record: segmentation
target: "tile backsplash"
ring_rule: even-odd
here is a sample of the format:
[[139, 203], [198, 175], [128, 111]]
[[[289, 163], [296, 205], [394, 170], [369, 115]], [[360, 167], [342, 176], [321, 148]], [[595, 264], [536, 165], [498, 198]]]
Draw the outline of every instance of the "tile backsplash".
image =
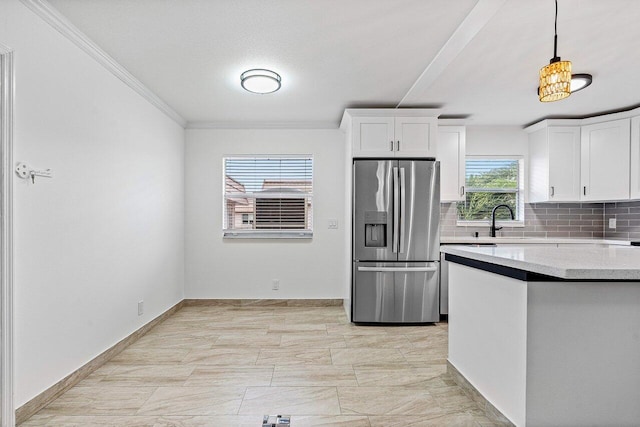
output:
[[[497, 236], [510, 237], [568, 238], [605, 238], [605, 204], [601, 203], [534, 203], [525, 205], [524, 220], [524, 227], [505, 227], [497, 232]], [[470, 237], [476, 232], [481, 236], [489, 236], [489, 226], [456, 226], [457, 217], [456, 203], [442, 203], [441, 208], [441, 237]], [[618, 226], [616, 236], [611, 236], [607, 233], [607, 238], [630, 239], [628, 235], [636, 233], [636, 237], [640, 238], [640, 202], [624, 202], [635, 207], [621, 207], [625, 212], [616, 213], [613, 215], [635, 215], [635, 220], [627, 219], [622, 220], [618, 219]], [[609, 209], [609, 205], [620, 205], [624, 203], [606, 203], [606, 209]], [[633, 232], [626, 228], [634, 228]], [[622, 227], [626, 227], [623, 232]]]
[[[602, 203], [543, 203], [525, 204], [525, 220], [524, 227], [505, 227], [497, 232], [497, 236], [511, 237], [570, 238], [602, 238], [618, 240], [640, 240], [640, 200], [635, 201]], [[441, 237], [470, 237], [476, 232], [481, 236], [489, 236], [489, 226], [457, 226], [456, 203], [442, 203], [441, 208]], [[616, 229], [609, 229], [609, 218], [616, 218]]]
[[[632, 240], [640, 241], [640, 201], [636, 200], [637, 201], [605, 203], [604, 228], [605, 238], [610, 239]], [[616, 229], [609, 229], [609, 218], [616, 218]]]

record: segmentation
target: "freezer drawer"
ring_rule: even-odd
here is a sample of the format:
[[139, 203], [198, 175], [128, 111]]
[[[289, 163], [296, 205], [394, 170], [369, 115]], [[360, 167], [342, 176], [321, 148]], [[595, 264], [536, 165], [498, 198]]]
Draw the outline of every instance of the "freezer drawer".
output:
[[352, 322], [394, 323], [426, 323], [439, 321], [439, 262], [405, 262], [401, 263], [361, 262], [355, 261], [353, 265], [352, 312]]

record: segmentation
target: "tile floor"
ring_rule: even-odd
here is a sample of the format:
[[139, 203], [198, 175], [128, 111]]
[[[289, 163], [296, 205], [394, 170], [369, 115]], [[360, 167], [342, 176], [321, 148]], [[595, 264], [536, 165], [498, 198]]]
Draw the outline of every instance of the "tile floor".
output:
[[186, 306], [176, 313], [106, 364], [24, 423], [22, 427], [45, 426], [243, 426], [260, 427], [263, 414], [292, 414], [292, 426], [477, 426], [495, 426], [446, 374], [447, 323], [426, 326], [392, 327], [354, 326], [348, 322], [342, 307], [266, 307]]

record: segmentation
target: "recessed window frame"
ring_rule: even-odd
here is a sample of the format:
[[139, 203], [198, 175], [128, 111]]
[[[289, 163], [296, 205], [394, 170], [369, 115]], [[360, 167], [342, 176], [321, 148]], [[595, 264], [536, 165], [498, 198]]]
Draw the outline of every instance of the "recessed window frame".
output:
[[[516, 193], [516, 220], [496, 220], [496, 226], [511, 227], [517, 228], [525, 226], [525, 211], [524, 207], [525, 201], [525, 158], [521, 155], [469, 155], [465, 157], [465, 165], [467, 160], [514, 160], [518, 161], [518, 181]], [[456, 226], [491, 226], [491, 219], [481, 220], [466, 220], [458, 218], [458, 213], [456, 208]], [[467, 184], [465, 175], [465, 193], [473, 192], [473, 189], [470, 190]]]
[[[313, 195], [314, 175], [313, 171], [314, 163], [313, 155], [299, 154], [284, 154], [270, 155], [225, 155], [222, 159], [222, 234], [224, 239], [311, 239], [313, 235], [313, 214], [314, 208]], [[281, 191], [269, 192], [264, 190], [256, 191], [243, 191], [244, 186], [237, 187], [237, 191], [228, 191], [227, 160], [233, 160], [253, 162], [263, 160], [307, 160], [303, 176], [311, 182], [302, 186], [304, 188], [287, 188], [279, 187]], [[276, 200], [285, 201], [289, 199], [295, 200], [304, 198], [304, 228], [295, 228], [295, 223], [290, 223], [288, 228], [256, 228], [260, 222], [260, 216], [257, 211], [257, 203], [253, 202], [253, 212], [241, 212], [242, 218], [248, 213], [253, 216], [248, 224], [240, 219], [244, 226], [251, 225], [252, 229], [240, 229], [230, 228], [228, 224], [230, 220], [228, 209], [228, 201], [234, 198], [241, 198], [243, 197], [263, 201]], [[265, 176], [266, 180], [278, 180], [273, 176]], [[306, 179], [298, 179], [293, 181], [306, 181]], [[268, 224], [268, 221], [263, 221], [262, 224]], [[287, 171], [281, 172], [286, 175]], [[233, 178], [229, 178], [237, 183]]]

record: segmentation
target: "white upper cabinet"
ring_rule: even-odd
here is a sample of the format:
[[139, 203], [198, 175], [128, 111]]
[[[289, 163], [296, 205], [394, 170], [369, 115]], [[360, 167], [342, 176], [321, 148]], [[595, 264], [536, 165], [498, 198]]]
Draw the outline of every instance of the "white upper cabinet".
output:
[[640, 199], [640, 117], [635, 117], [631, 119], [631, 151], [630, 174], [631, 178], [630, 187], [630, 199]]
[[394, 118], [382, 117], [355, 117], [353, 120], [353, 154], [357, 153], [362, 157], [370, 156], [374, 157], [383, 155], [390, 156], [394, 156], [395, 147]]
[[603, 201], [624, 200], [629, 198], [630, 192], [630, 119], [629, 118], [582, 126], [581, 131], [581, 201]]
[[464, 187], [465, 183], [465, 162], [466, 140], [466, 131], [464, 126], [438, 126], [438, 152], [436, 158], [440, 161], [441, 191], [441, 202], [463, 201], [465, 197]]
[[436, 143], [437, 135], [437, 110], [421, 109], [347, 109], [344, 114], [341, 128], [346, 131], [349, 136], [352, 149], [352, 157], [418, 157], [436, 157], [437, 151]]
[[564, 202], [580, 200], [580, 186], [581, 174], [580, 170], [581, 130], [579, 126], [545, 126], [529, 134], [529, 203], [546, 202]]
[[395, 124], [396, 157], [436, 157], [437, 123], [437, 119], [432, 117], [395, 117]]

